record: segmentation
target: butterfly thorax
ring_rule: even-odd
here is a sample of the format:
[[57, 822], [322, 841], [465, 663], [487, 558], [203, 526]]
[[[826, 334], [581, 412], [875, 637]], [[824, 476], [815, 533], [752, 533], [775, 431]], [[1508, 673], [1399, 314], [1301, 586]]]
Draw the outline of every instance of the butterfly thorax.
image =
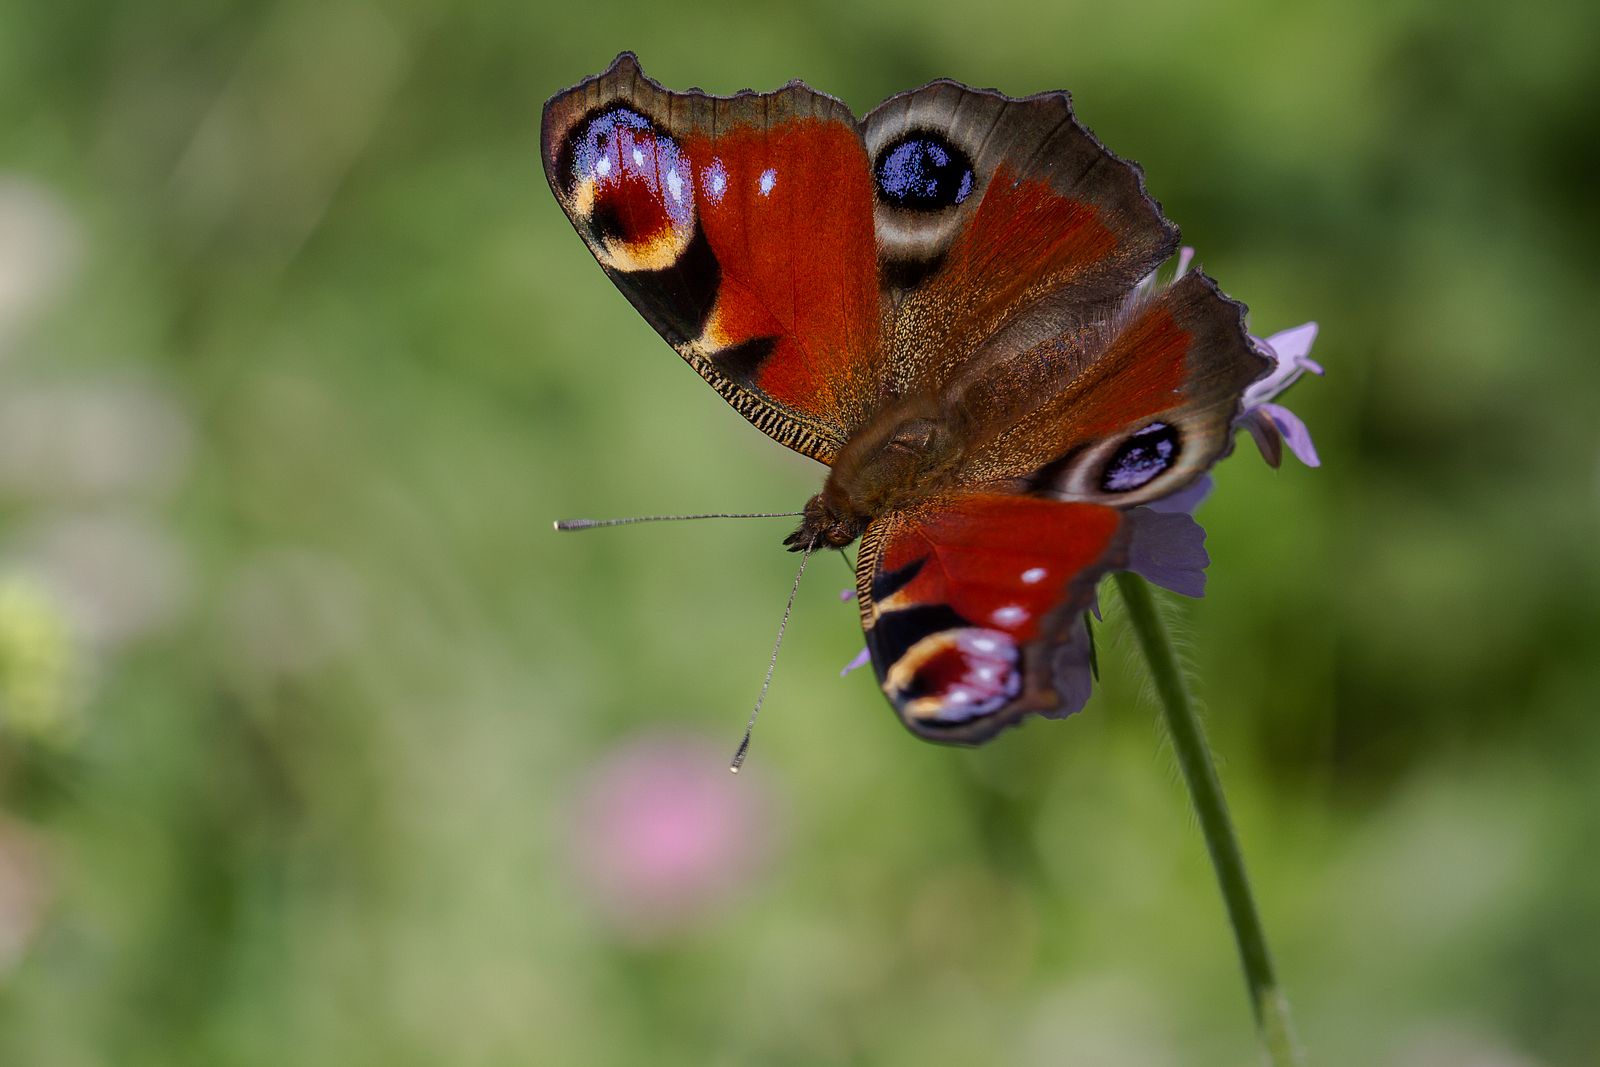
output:
[[843, 548], [857, 539], [872, 521], [886, 512], [911, 508], [945, 491], [953, 482], [961, 453], [960, 434], [951, 422], [927, 410], [898, 405], [853, 436], [836, 458], [822, 490], [807, 502], [799, 528], [785, 541], [796, 552], [809, 546]]

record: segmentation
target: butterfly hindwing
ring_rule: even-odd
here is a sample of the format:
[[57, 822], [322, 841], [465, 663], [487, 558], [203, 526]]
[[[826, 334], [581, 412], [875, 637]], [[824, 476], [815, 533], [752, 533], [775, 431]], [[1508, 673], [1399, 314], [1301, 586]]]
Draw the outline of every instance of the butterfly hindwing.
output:
[[1233, 420], [1238, 416], [1242, 391], [1265, 371], [1269, 362], [1257, 351], [1244, 328], [1244, 307], [1224, 296], [1206, 275], [1194, 270], [1162, 289], [1133, 297], [1109, 321], [1072, 334], [1070, 358], [1076, 373], [1062, 374], [1052, 389], [1028, 389], [1028, 369], [1051, 364], [1062, 342], [1047, 342], [1013, 356], [1017, 375], [996, 374], [971, 385], [961, 398], [964, 406], [984, 413], [982, 434], [973, 439], [967, 460], [970, 479], [979, 483], [1006, 479], [1048, 496], [1128, 507], [1170, 495], [1201, 476], [1231, 447]]
[[974, 745], [1032, 713], [1059, 716], [1076, 711], [1088, 697], [1086, 673], [1089, 639], [1082, 618], [1102, 574], [1125, 563], [1130, 538], [1124, 513], [1111, 507], [996, 494], [968, 494], [879, 518], [866, 530], [857, 564], [857, 590], [867, 644], [880, 686], [909, 730], [929, 740]]
[[776, 92], [725, 97], [669, 91], [644, 76], [632, 54], [623, 53], [607, 71], [553, 97], [543, 111], [542, 146], [547, 177], [561, 205], [599, 263], [645, 318], [725, 399], [767, 434], [802, 453], [828, 463], [881, 399], [880, 317], [871, 179], [858, 125], [843, 103], [796, 82]]

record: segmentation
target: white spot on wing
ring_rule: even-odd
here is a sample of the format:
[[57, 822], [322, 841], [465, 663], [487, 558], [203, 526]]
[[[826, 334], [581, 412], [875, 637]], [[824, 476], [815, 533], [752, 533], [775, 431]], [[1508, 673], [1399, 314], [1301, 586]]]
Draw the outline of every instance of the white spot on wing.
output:
[[776, 184], [777, 176], [775, 169], [769, 167], [760, 175], [758, 184], [760, 192], [762, 196], [769, 196]]
[[609, 174], [611, 169], [611, 162], [609, 157], [603, 156], [595, 163], [595, 170], [598, 176], [604, 177]]
[[1029, 613], [1022, 607], [1018, 605], [1007, 605], [996, 610], [992, 613], [991, 617], [994, 622], [1003, 626], [1010, 626], [1019, 624], [1029, 619]]
[[708, 197], [714, 205], [720, 203], [726, 190], [727, 184], [727, 172], [720, 159], [713, 159], [712, 163], [702, 171], [702, 178]]
[[1020, 576], [1022, 582], [1029, 585], [1036, 584], [1043, 580], [1047, 575], [1047, 569], [1040, 567], [1034, 567], [1023, 572]]
[[666, 179], [669, 192], [674, 200], [681, 203], [683, 198], [683, 183], [678, 171], [676, 169], [668, 171]]
[[636, 166], [643, 166], [644, 162], [644, 154], [640, 148], [634, 147], [632, 151], [632, 157]]

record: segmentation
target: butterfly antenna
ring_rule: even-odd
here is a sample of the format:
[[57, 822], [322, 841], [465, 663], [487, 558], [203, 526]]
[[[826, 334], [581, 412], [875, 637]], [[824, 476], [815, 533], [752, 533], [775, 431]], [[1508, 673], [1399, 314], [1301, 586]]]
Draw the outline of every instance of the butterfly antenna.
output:
[[786, 627], [791, 615], [794, 602], [807, 563], [816, 543], [814, 538], [805, 549], [785, 607], [760, 693], [748, 721], [741, 741], [730, 763], [730, 770], [737, 775], [746, 757], [751, 743], [753, 728], [768, 692]]
[[553, 523], [555, 531], [568, 531], [656, 522], [697, 520], [706, 519], [802, 517], [804, 512], [787, 512], [783, 513], [715, 513], [684, 515], [645, 516], [603, 519], [580, 519], [558, 520]]

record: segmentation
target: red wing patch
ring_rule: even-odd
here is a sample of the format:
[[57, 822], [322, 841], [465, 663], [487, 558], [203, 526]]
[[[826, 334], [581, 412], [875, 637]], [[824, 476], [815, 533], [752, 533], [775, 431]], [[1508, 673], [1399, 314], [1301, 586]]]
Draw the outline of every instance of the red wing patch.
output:
[[1112, 433], [1131, 422], [1147, 419], [1171, 407], [1188, 379], [1186, 364], [1194, 335], [1179, 324], [1170, 307], [1163, 303], [1154, 303], [1138, 312], [1115, 336], [1102, 358], [1086, 375], [1091, 380], [1082, 385], [1073, 428], [1078, 435], [1097, 438]]
[[984, 303], [973, 312], [993, 326], [1031, 292], [1068, 286], [1100, 269], [1118, 246], [1117, 235], [1108, 227], [1092, 204], [1063, 196], [1043, 180], [1021, 179], [1009, 165], [1001, 165], [994, 173], [970, 223], [950, 248], [942, 272], [929, 282], [931, 293], [966, 300], [950, 290], [969, 290]]
[[713, 357], [757, 342], [771, 345], [758, 364], [741, 370], [750, 384], [783, 406], [856, 427], [868, 416], [860, 401], [878, 398], [872, 358], [877, 354], [879, 317], [871, 183], [859, 134], [852, 126], [810, 119], [769, 127], [739, 126], [714, 138], [697, 135], [685, 139], [686, 154], [697, 163], [695, 190], [702, 226], [722, 273], [722, 287], [699, 343]]
[[1063, 714], [1077, 709], [1087, 694], [1063, 694], [1057, 687], [1052, 655], [1077, 641], [1099, 577], [1124, 562], [1126, 534], [1123, 514], [1114, 508], [1014, 496], [974, 495], [877, 520], [864, 537], [857, 575], [864, 629], [879, 683], [909, 729], [930, 740], [977, 744], [1031, 712]]

